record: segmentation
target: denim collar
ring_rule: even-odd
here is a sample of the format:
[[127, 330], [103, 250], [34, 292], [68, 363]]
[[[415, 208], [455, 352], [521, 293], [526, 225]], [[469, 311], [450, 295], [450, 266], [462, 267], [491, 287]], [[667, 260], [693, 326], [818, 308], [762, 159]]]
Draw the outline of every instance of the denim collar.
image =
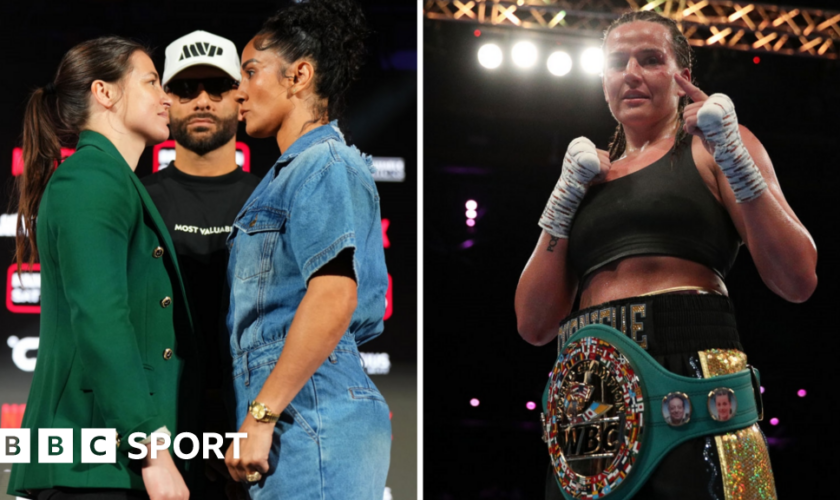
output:
[[343, 134], [339, 131], [337, 119], [318, 127], [308, 132], [296, 140], [281, 156], [275, 164], [275, 167], [280, 166], [284, 166], [292, 161], [298, 155], [314, 145], [322, 143], [328, 140], [338, 140], [343, 144], [345, 143]]

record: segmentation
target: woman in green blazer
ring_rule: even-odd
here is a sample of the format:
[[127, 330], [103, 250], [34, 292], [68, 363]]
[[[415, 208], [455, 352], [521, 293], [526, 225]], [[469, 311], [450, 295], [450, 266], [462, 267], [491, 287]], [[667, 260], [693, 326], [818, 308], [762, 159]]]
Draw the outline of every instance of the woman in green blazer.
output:
[[[146, 191], [133, 172], [145, 147], [167, 139], [169, 99], [161, 88], [155, 67], [143, 46], [118, 37], [105, 37], [82, 43], [65, 54], [53, 82], [33, 93], [25, 114], [23, 140], [25, 169], [20, 187], [17, 251], [18, 263], [39, 258], [42, 279], [40, 342], [37, 364], [22, 426], [31, 430], [31, 462], [13, 466], [8, 493], [31, 499], [188, 499], [188, 488], [169, 451], [158, 454], [156, 459], [129, 460], [129, 434], [138, 433], [195, 431], [190, 413], [196, 407], [186, 398], [200, 392], [193, 384], [195, 346], [185, 296], [172, 243], [165, 226]], [[115, 428], [116, 464], [81, 464], [81, 432], [83, 428]], [[39, 463], [38, 432], [42, 428], [73, 429], [73, 463]], [[59, 166], [61, 137], [79, 134], [76, 152]]]

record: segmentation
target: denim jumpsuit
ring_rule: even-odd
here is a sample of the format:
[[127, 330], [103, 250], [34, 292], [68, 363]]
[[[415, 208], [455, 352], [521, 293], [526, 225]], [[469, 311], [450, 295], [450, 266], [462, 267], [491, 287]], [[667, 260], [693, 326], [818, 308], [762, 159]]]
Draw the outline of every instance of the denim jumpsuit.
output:
[[357, 286], [357, 304], [350, 325], [337, 346], [284, 411], [275, 428], [269, 460], [270, 472], [258, 483], [250, 483], [249, 490], [252, 500], [281, 498], [285, 500], [340, 499], [382, 500], [389, 463], [391, 432], [388, 405], [364, 370], [357, 346], [382, 333], [388, 282], [384, 256], [378, 193], [372, 175], [372, 160], [346, 144], [334, 121], [306, 133], [288, 148], [261, 182], [238, 215], [228, 239], [229, 256], [228, 279], [231, 288], [230, 307], [227, 319], [232, 354], [237, 428], [246, 420], [249, 402], [254, 400], [277, 362], [298, 307], [305, 294], [310, 276], [345, 249], [353, 248], [353, 264]]

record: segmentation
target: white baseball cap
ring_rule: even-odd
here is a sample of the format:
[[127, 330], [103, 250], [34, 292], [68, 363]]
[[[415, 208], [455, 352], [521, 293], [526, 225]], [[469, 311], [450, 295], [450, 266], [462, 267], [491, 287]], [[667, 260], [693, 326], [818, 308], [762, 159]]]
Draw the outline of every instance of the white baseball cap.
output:
[[187, 68], [198, 65], [207, 65], [219, 68], [236, 81], [240, 81], [240, 59], [235, 44], [229, 40], [207, 32], [199, 30], [195, 31], [176, 40], [167, 46], [165, 53], [165, 60], [162, 85], [166, 85], [176, 74]]

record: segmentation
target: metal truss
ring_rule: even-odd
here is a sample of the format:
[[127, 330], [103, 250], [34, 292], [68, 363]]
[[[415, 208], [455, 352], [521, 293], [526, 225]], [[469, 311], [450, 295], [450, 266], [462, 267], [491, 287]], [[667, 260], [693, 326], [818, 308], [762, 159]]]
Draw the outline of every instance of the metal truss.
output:
[[524, 0], [512, 1], [490, 0], [427, 0], [423, 11], [428, 19], [468, 22], [496, 26], [559, 32], [589, 37], [600, 37], [613, 20], [629, 10], [653, 10], [676, 21], [692, 46], [723, 48], [755, 52], [837, 59], [840, 52], [840, 11], [775, 6], [756, 3], [721, 0]]

